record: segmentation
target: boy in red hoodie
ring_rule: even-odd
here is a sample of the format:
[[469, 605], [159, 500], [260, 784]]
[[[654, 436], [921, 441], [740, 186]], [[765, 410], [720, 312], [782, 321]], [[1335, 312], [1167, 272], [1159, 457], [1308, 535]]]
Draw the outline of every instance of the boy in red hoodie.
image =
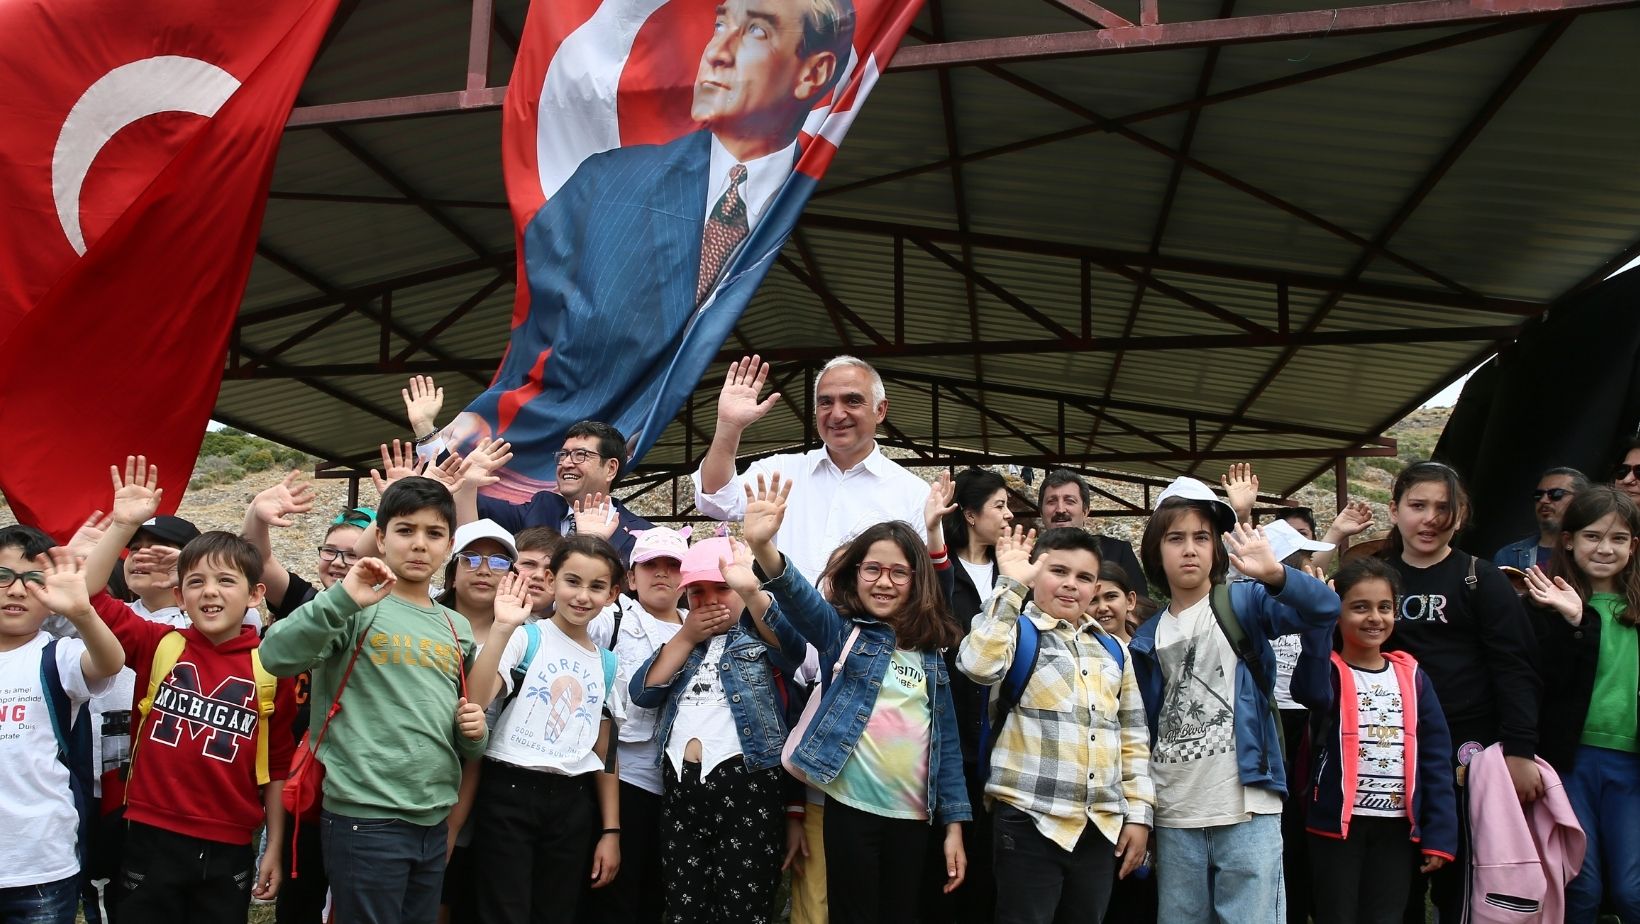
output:
[[[242, 623], [247, 609], [262, 604], [261, 555], [253, 546], [229, 532], [213, 531], [189, 542], [178, 557], [176, 599], [191, 625], [180, 630], [146, 620], [103, 591], [93, 598], [93, 607], [117, 637], [135, 674], [139, 707], [127, 788], [126, 832], [118, 898], [120, 924], [244, 924], [251, 898], [273, 899], [280, 885], [285, 821], [280, 796], [294, 746], [290, 725], [296, 706], [292, 680], [275, 678], [260, 667], [257, 630]], [[121, 548], [157, 507], [160, 496], [151, 479], [118, 479], [112, 523], [98, 546]], [[269, 848], [257, 865], [254, 838], [266, 820]]]

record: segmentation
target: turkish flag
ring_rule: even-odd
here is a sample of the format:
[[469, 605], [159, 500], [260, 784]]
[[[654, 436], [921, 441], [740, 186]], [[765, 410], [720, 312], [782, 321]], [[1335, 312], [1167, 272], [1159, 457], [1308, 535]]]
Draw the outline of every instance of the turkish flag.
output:
[[335, 11], [337, 0], [171, 0], [133, 4], [124, 0], [0, 0], [0, 30], [8, 49], [0, 64], [0, 186], [0, 364], [5, 384], [0, 393], [0, 486], [18, 518], [64, 540], [93, 508], [109, 503], [108, 465], [134, 452], [159, 464], [167, 511], [174, 510], [186, 487], [218, 391], [226, 346], [251, 265], [277, 147], [296, 94]]

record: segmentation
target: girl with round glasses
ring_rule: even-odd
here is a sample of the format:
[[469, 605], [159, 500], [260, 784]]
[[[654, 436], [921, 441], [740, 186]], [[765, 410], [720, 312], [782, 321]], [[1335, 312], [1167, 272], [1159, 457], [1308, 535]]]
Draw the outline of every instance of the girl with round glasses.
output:
[[[819, 652], [822, 665], [837, 665], [822, 677], [819, 706], [795, 746], [789, 745], [784, 762], [827, 795], [823, 828], [830, 921], [866, 922], [915, 918], [930, 841], [938, 836], [945, 892], [957, 888], [967, 875], [961, 822], [972, 820], [947, 666], [941, 650], [958, 644], [960, 634], [946, 607], [928, 549], [910, 525], [897, 520], [868, 527], [836, 554], [821, 580], [829, 589], [824, 597], [801, 576], [774, 544], [790, 487], [776, 475], [771, 485], [748, 486], [743, 532], [756, 562], [770, 579], [763, 585], [777, 604], [765, 618], [773, 624], [784, 618]], [[750, 578], [750, 568], [734, 568], [736, 581]]]

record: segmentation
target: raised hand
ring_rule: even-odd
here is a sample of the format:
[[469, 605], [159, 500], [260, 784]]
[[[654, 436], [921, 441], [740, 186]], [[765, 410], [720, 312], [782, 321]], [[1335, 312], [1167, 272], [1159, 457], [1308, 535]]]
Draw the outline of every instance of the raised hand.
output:
[[954, 499], [955, 488], [949, 470], [943, 470], [930, 486], [930, 491], [924, 506], [925, 525], [930, 534], [941, 527], [944, 516], [957, 509]]
[[743, 535], [746, 541], [754, 550], [771, 545], [782, 524], [792, 483], [776, 472], [767, 481], [761, 473], [757, 476], [755, 491], [752, 483], [745, 484], [746, 503], [742, 527]]
[[480, 489], [499, 482], [501, 478], [493, 473], [512, 459], [511, 446], [505, 439], [483, 438], [471, 449], [456, 473], [462, 488]]
[[1558, 576], [1551, 578], [1536, 564], [1525, 572], [1526, 588], [1533, 601], [1542, 607], [1554, 609], [1572, 626], [1580, 626], [1583, 610], [1583, 601], [1577, 590], [1564, 579]]
[[748, 597], [758, 593], [761, 589], [761, 584], [753, 570], [754, 559], [749, 546], [745, 543], [730, 539], [733, 551], [731, 559], [719, 559], [720, 572], [728, 586], [743, 597]]
[[1041, 563], [1031, 561], [1031, 553], [1036, 541], [1036, 533], [1034, 529], [1026, 531], [1024, 527], [1015, 525], [1004, 529], [996, 544], [994, 551], [999, 573], [1030, 588], [1040, 570]]
[[178, 582], [177, 572], [180, 554], [180, 550], [174, 547], [161, 545], [151, 545], [130, 553], [129, 560], [133, 570], [149, 571], [151, 586], [157, 590], [166, 589], [176, 586]]
[[729, 630], [735, 623], [739, 614], [720, 603], [712, 603], [689, 610], [679, 631], [692, 647]]
[[436, 386], [433, 377], [425, 375], [411, 376], [407, 387], [401, 390], [406, 409], [407, 418], [414, 434], [419, 438], [432, 433], [436, 428], [436, 421], [444, 400], [444, 389]]
[[387, 597], [396, 581], [396, 576], [380, 558], [366, 557], [355, 562], [343, 579], [344, 592], [362, 609], [374, 605]]
[[613, 499], [601, 493], [595, 492], [577, 498], [573, 506], [577, 534], [595, 536], [608, 540], [614, 535], [619, 524], [619, 514], [614, 505]]
[[1338, 513], [1328, 531], [1330, 535], [1334, 533], [1342, 537], [1352, 537], [1365, 531], [1373, 526], [1373, 515], [1369, 505], [1362, 501], [1352, 501]]
[[159, 488], [157, 465], [150, 465], [144, 455], [126, 457], [123, 476], [118, 466], [109, 466], [114, 490], [114, 501], [111, 510], [114, 522], [126, 527], [138, 527], [156, 514], [162, 498], [163, 489]]
[[1250, 464], [1246, 463], [1233, 463], [1221, 478], [1221, 485], [1226, 493], [1228, 502], [1235, 511], [1239, 520], [1250, 523], [1252, 510], [1257, 500], [1259, 481]]
[[292, 515], [311, 512], [317, 496], [314, 487], [299, 470], [292, 470], [282, 481], [259, 492], [251, 501], [251, 510], [258, 520], [270, 527], [286, 528], [293, 525]]
[[1281, 586], [1284, 582], [1285, 571], [1281, 563], [1276, 560], [1263, 529], [1259, 527], [1249, 527], [1244, 523], [1238, 522], [1233, 530], [1224, 534], [1228, 545], [1230, 562], [1243, 574], [1268, 585]]
[[370, 469], [371, 478], [379, 494], [383, 494], [392, 483], [405, 477], [418, 476], [425, 476], [431, 463], [418, 460], [412, 443], [394, 439], [390, 450], [388, 444], [381, 444], [380, 449], [382, 462], [382, 470]]
[[425, 465], [424, 475], [440, 482], [453, 494], [463, 489], [465, 485], [462, 473], [467, 466], [460, 454], [452, 451], [439, 463]]
[[493, 605], [495, 625], [509, 632], [524, 623], [533, 610], [536, 600], [529, 592], [530, 581], [525, 576], [516, 572], [511, 572], [503, 577], [498, 587]]
[[759, 402], [758, 396], [767, 380], [771, 367], [754, 355], [730, 364], [723, 387], [720, 392], [717, 410], [717, 427], [741, 430], [763, 417], [780, 397], [780, 393], [776, 392]]
[[83, 569], [83, 560], [72, 556], [65, 547], [54, 547], [47, 552], [42, 585], [23, 580], [22, 584], [26, 591], [52, 612], [68, 617], [73, 622], [96, 616], [90, 604]]
[[104, 515], [103, 510], [95, 510], [71, 537], [66, 546], [71, 556], [82, 558], [88, 557], [97, 544], [114, 521], [112, 514]]

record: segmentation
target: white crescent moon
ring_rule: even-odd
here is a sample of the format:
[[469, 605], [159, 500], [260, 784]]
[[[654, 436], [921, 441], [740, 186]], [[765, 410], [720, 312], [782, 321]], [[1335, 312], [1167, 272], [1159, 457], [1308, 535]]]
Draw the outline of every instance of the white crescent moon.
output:
[[180, 56], [155, 56], [126, 64], [109, 71], [89, 86], [66, 115], [52, 157], [52, 190], [58, 216], [67, 240], [80, 256], [87, 251], [80, 220], [80, 196], [86, 176], [98, 153], [119, 130], [147, 116], [170, 111], [186, 112], [210, 118], [240, 86], [240, 81], [220, 67], [198, 59]]

